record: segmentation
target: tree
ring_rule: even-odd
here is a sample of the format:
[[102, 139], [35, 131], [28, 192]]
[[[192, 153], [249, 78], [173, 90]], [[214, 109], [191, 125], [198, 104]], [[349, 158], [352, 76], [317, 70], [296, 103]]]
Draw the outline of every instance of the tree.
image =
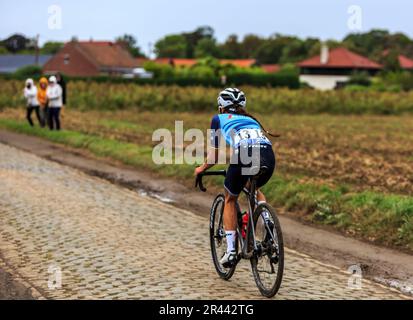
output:
[[242, 59], [243, 58], [256, 58], [256, 53], [259, 48], [266, 40], [258, 36], [251, 34], [245, 36], [241, 44]]
[[53, 55], [57, 53], [63, 46], [64, 44], [61, 42], [53, 42], [49, 41], [51, 42], [46, 42], [41, 49], [41, 53], [44, 54], [49, 54]]
[[34, 65], [30, 65], [19, 68], [14, 73], [15, 76], [23, 78], [28, 78], [37, 77], [41, 75], [42, 73], [42, 69], [40, 66]]
[[374, 29], [366, 33], [349, 34], [349, 35], [345, 37], [342, 43], [351, 50], [366, 56], [373, 60], [381, 60], [384, 51], [391, 50], [395, 50], [402, 54], [409, 56], [413, 56], [413, 41], [406, 35], [402, 33], [397, 33], [391, 34], [386, 30]]
[[243, 57], [242, 48], [241, 44], [239, 43], [237, 35], [233, 34], [228, 37], [224, 44], [223, 43], [220, 47], [222, 54], [223, 57], [227, 59], [238, 59]]
[[215, 39], [205, 38], [201, 40], [200, 40], [197, 45], [195, 49], [195, 57], [198, 58], [213, 57], [218, 58], [220, 54], [220, 50], [217, 46]]
[[381, 58], [379, 61], [383, 64], [385, 72], [386, 71], [401, 71], [401, 68], [399, 60], [399, 52], [396, 50], [390, 50], [388, 51], [383, 53]]
[[0, 55], [5, 55], [10, 53], [4, 46], [0, 46]]
[[282, 57], [283, 51], [285, 47], [289, 42], [289, 38], [284, 37], [278, 34], [277, 34], [264, 42], [258, 49], [256, 55], [259, 64], [269, 64], [278, 63]]
[[136, 39], [133, 35], [125, 34], [123, 36], [116, 38], [116, 42], [124, 44], [132, 56], [137, 57], [143, 57], [144, 55], [141, 51], [141, 50], [137, 44], [137, 40]]
[[184, 36], [179, 34], [177, 35], [167, 35], [167, 36], [155, 43], [155, 52], [159, 58], [185, 58], [187, 51], [187, 45], [186, 40]]
[[289, 40], [288, 39], [288, 44], [283, 48], [281, 57], [279, 62], [281, 63], [296, 62], [304, 59], [308, 54], [308, 52], [305, 46], [305, 42], [300, 39], [297, 38], [293, 39]]
[[212, 27], [208, 26], [200, 26], [202, 27], [198, 27], [195, 31], [188, 33], [183, 33], [184, 38], [185, 36], [186, 42], [186, 58], [194, 58], [195, 54], [195, 50], [199, 42], [203, 39], [213, 39], [214, 37], [214, 30]]
[[15, 34], [2, 41], [2, 44], [9, 52], [16, 53], [26, 50], [34, 49], [32, 45], [33, 41], [23, 35], [19, 34]]

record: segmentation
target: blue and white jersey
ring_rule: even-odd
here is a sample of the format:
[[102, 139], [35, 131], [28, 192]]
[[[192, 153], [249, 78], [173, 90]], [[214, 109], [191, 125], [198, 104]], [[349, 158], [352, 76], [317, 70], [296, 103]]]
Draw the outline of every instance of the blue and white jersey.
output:
[[243, 146], [247, 146], [261, 144], [271, 145], [270, 141], [263, 133], [260, 126], [257, 121], [247, 116], [235, 114], [220, 114], [214, 116], [211, 123], [211, 127], [212, 131], [211, 136], [211, 145], [216, 148], [219, 148], [220, 140], [222, 136], [228, 144], [235, 149]]

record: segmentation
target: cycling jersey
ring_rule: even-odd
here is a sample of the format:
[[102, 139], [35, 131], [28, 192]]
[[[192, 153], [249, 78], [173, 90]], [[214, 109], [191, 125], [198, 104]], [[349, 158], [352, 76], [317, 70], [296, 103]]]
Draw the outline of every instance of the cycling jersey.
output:
[[264, 135], [258, 122], [250, 117], [244, 115], [232, 114], [220, 114], [214, 116], [211, 123], [211, 127], [212, 131], [211, 136], [211, 145], [218, 149], [221, 137], [224, 137], [226, 143], [235, 149], [242, 146], [263, 145], [271, 145], [270, 140]]

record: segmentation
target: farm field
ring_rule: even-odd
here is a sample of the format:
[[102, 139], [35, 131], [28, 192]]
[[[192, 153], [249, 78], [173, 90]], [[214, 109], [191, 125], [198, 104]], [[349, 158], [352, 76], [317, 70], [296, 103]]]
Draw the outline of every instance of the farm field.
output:
[[[255, 113], [267, 129], [282, 134], [281, 138], [273, 140], [277, 156], [277, 173], [265, 188], [271, 202], [291, 215], [308, 222], [330, 226], [347, 234], [373, 242], [413, 251], [413, 137], [411, 130], [413, 123], [413, 116], [345, 115], [290, 115], [277, 113], [263, 114]], [[155, 144], [151, 139], [153, 131], [160, 128], [174, 129], [175, 120], [184, 120], [184, 129], [196, 128], [207, 129], [214, 111], [212, 106], [210, 112], [141, 112], [137, 110], [105, 111], [91, 111], [65, 110], [63, 120], [64, 132], [58, 133], [29, 127], [24, 118], [24, 109], [6, 109], [0, 112], [0, 127], [20, 132], [37, 135], [53, 141], [88, 150], [99, 156], [109, 157], [134, 166], [152, 170], [164, 176], [174, 177], [189, 185], [193, 184], [193, 165], [156, 166], [152, 161], [152, 149]], [[217, 178], [212, 184], [218, 185], [222, 182]]]
[[[271, 114], [275, 112], [286, 114], [317, 114], [321, 113], [349, 115], [354, 114], [400, 115], [407, 114], [413, 114], [413, 91], [403, 92], [382, 92], [374, 90], [353, 91], [341, 90], [323, 92], [315, 90], [276, 88], [246, 86], [241, 88], [247, 93], [249, 110], [262, 114]], [[72, 109], [87, 111], [94, 110], [128, 110], [132, 108], [147, 111], [191, 112], [193, 111], [204, 112], [211, 109], [215, 104], [219, 89], [199, 86], [186, 87], [174, 85], [169, 86], [139, 85], [127, 82], [119, 83], [71, 80], [68, 84], [68, 90], [70, 97], [70, 105]], [[0, 79], [0, 110], [9, 107], [18, 107], [24, 105], [21, 93], [23, 81]]]

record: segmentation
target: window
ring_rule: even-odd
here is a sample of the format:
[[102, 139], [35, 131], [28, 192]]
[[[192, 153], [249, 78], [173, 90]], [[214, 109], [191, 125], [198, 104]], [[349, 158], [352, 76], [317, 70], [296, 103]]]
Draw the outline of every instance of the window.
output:
[[70, 60], [70, 55], [69, 54], [65, 54], [64, 57], [64, 64], [67, 65], [69, 64]]

